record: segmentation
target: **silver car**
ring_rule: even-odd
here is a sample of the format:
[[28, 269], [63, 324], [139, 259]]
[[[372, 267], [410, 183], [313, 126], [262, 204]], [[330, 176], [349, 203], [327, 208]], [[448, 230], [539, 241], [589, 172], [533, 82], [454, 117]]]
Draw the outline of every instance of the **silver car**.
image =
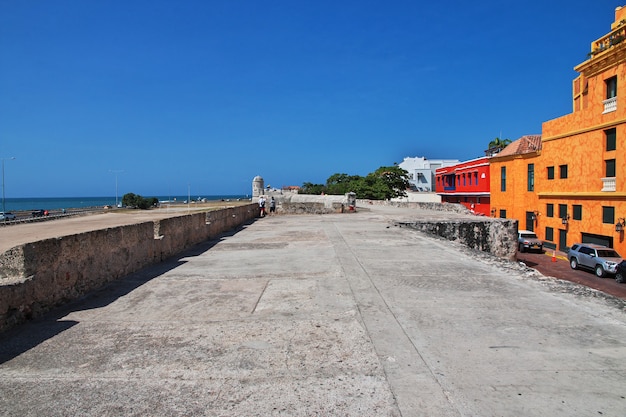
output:
[[581, 267], [587, 268], [593, 270], [598, 277], [605, 277], [607, 273], [614, 274], [617, 272], [617, 265], [623, 260], [619, 254], [613, 249], [602, 245], [583, 243], [576, 243], [570, 247], [567, 254], [572, 269], [577, 269]]
[[14, 214], [10, 212], [0, 212], [0, 220], [4, 221], [11, 220], [15, 220], [16, 218], [15, 214]]
[[520, 252], [523, 252], [532, 250], [536, 250], [541, 252], [543, 249], [543, 241], [539, 240], [537, 236], [534, 232], [526, 230], [518, 230], [518, 248]]

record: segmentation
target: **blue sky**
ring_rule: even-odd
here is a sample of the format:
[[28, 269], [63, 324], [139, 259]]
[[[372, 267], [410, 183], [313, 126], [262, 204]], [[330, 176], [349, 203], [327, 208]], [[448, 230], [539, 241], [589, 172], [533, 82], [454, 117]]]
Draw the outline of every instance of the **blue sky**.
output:
[[252, 178], [260, 174], [270, 186], [301, 185], [305, 182], [322, 183], [334, 173], [363, 175], [409, 156], [466, 160], [484, 155], [488, 142], [498, 136], [514, 140], [525, 134], [540, 134], [542, 122], [571, 112], [571, 83], [576, 74], [573, 67], [585, 60], [592, 41], [609, 32], [617, 3], [610, 1], [537, 1], [360, 1], [117, 0], [0, 0], [0, 158], [16, 157], [5, 161], [5, 197], [114, 196], [117, 170], [119, 195], [132, 192], [146, 196], [191, 194], [195, 196], [251, 193]]

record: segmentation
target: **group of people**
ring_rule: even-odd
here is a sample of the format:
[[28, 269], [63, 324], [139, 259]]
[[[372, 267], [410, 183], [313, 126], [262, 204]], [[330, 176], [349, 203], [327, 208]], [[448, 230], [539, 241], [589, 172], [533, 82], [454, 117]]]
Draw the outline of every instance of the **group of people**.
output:
[[[266, 199], [264, 195], [260, 196], [258, 201], [260, 210], [260, 217], [265, 217], [266, 213]], [[270, 215], [275, 213], [275, 207], [276, 209], [275, 200], [273, 196], [270, 198], [269, 205], [269, 211]]]

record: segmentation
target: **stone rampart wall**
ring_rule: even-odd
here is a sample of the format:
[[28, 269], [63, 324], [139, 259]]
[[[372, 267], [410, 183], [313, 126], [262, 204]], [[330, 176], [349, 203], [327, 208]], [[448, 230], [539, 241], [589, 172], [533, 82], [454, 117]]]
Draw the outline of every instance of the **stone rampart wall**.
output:
[[342, 212], [342, 203], [333, 203], [329, 205], [328, 204], [313, 202], [283, 202], [277, 211], [281, 214], [325, 214]]
[[258, 216], [257, 204], [241, 206], [206, 212], [200, 212], [148, 222], [93, 231], [30, 243], [15, 247], [0, 255], [0, 331], [38, 315], [56, 305], [79, 297], [102, 286], [106, 283], [135, 272], [144, 267], [167, 259], [201, 242], [233, 229]]
[[[357, 199], [357, 210], [365, 209], [369, 206], [385, 206], [409, 208], [432, 211], [448, 212], [471, 215], [470, 218], [455, 220], [438, 221], [432, 220], [408, 223], [398, 223], [399, 225], [411, 227], [417, 230], [449, 240], [461, 243], [473, 249], [491, 254], [501, 258], [512, 260], [516, 259], [517, 237], [517, 231], [518, 225], [516, 220], [497, 219], [473, 215], [466, 207], [460, 204], [425, 201], [420, 202], [412, 201], [384, 200]], [[277, 197], [279, 214], [321, 214], [343, 212], [348, 212], [345, 196], [294, 195], [287, 197]]]
[[[94, 231], [20, 245], [0, 254], [0, 331], [38, 315], [56, 305], [74, 299], [103, 286], [107, 283], [132, 273], [146, 266], [163, 261], [194, 245], [240, 226], [258, 216], [258, 204], [249, 205], [213, 211], [194, 213], [155, 221]], [[515, 259], [517, 243], [517, 220], [482, 218], [473, 219], [403, 222], [397, 224], [463, 244], [471, 248], [511, 260]], [[341, 201], [281, 201], [281, 214], [321, 214], [341, 211]], [[464, 207], [455, 204], [378, 202], [371, 204], [387, 204], [435, 210], [468, 212]], [[370, 200], [359, 200], [358, 205], [367, 206]]]
[[[339, 213], [347, 207], [347, 200], [345, 196], [341, 195], [318, 195], [296, 194], [289, 193], [287, 194], [273, 194], [269, 193], [267, 198], [274, 197], [277, 205], [276, 210], [276, 214], [320, 214]], [[268, 206], [265, 207], [269, 210]]]
[[[274, 196], [277, 206], [276, 214], [321, 214], [343, 212], [348, 212], [348, 201], [346, 195], [319, 195], [270, 193], [264, 196], [268, 199]], [[430, 195], [433, 193], [416, 193], [418, 197], [415, 197], [411, 200], [402, 198], [386, 200], [357, 199], [357, 207], [366, 208], [371, 205], [380, 205], [396, 207], [404, 207], [428, 210], [457, 212], [462, 213], [471, 214], [467, 208], [460, 204], [442, 203], [436, 199], [437, 195]], [[421, 196], [421, 201], [416, 200]]]
[[498, 257], [510, 260], [515, 260], [517, 247], [517, 231], [518, 225], [516, 220], [485, 218], [481, 221], [479, 217], [477, 220], [467, 220], [469, 219], [446, 221], [401, 222], [397, 225], [408, 227], [452, 241], [458, 242], [473, 249], [492, 254]]
[[376, 200], [358, 199], [357, 201], [358, 205], [365, 207], [368, 205], [378, 205], [396, 207], [412, 208], [436, 211], [444, 211], [461, 213], [466, 214], [472, 214], [466, 207], [461, 204], [452, 203], [430, 202], [411, 202], [392, 200]]

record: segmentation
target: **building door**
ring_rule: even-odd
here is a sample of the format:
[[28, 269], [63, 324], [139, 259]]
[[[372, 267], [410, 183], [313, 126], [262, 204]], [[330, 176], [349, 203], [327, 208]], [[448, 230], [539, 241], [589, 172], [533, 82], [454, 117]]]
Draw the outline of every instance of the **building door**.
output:
[[534, 213], [532, 212], [526, 212], [526, 230], [530, 231], [534, 231], [534, 221], [533, 216], [534, 218]]
[[559, 229], [559, 245], [558, 250], [562, 251], [566, 251], [567, 249], [567, 231], [562, 229]]

